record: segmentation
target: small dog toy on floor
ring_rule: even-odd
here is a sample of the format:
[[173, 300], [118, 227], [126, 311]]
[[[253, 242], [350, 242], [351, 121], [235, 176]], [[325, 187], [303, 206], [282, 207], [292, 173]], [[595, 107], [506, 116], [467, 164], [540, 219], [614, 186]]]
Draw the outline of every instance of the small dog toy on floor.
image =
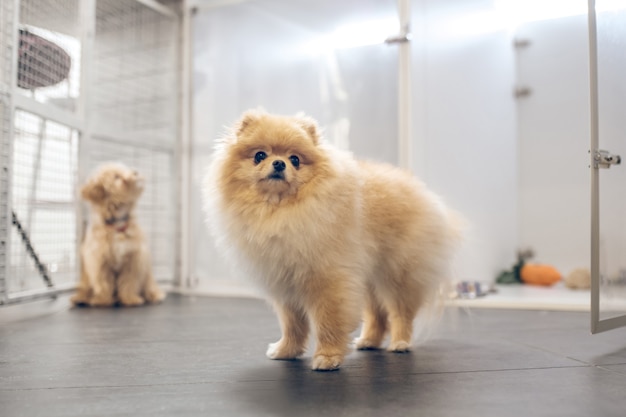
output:
[[153, 303], [163, 300], [166, 296], [157, 285], [152, 274], [150, 256], [144, 235], [136, 220], [134, 210], [137, 201], [143, 191], [143, 180], [136, 171], [117, 163], [109, 163], [100, 167], [88, 180], [81, 190], [81, 197], [91, 204], [91, 217], [84, 241], [80, 247], [81, 265], [81, 275], [76, 294], [71, 299], [72, 304], [106, 307], [118, 304], [125, 306], [138, 306], [146, 302]]
[[568, 274], [564, 278], [565, 286], [571, 289], [579, 289], [583, 290], [591, 288], [591, 277], [590, 270], [585, 267], [581, 267], [573, 270]]
[[502, 284], [510, 284], [519, 283], [548, 286], [552, 285], [561, 280], [561, 275], [559, 271], [552, 266], [544, 264], [536, 264], [526, 262], [534, 256], [532, 249], [527, 249], [518, 251], [518, 260], [511, 270], [501, 272], [497, 278], [495, 283]]

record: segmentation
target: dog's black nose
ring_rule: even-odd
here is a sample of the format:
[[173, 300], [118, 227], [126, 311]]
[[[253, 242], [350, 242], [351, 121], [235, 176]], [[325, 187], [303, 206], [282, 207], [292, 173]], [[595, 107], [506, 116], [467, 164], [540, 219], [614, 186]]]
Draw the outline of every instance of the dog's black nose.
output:
[[280, 160], [275, 160], [273, 163], [274, 170], [278, 172], [284, 171], [286, 167], [286, 165], [284, 161]]

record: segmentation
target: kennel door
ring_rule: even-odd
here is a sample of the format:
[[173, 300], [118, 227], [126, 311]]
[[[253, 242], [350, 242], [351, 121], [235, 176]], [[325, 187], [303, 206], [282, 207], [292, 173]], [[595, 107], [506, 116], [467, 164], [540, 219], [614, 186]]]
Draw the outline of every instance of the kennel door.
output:
[[626, 185], [626, 165], [621, 159], [626, 156], [626, 120], [623, 116], [623, 110], [626, 106], [626, 80], [623, 75], [626, 71], [626, 56], [623, 52], [626, 48], [626, 2], [622, 2], [622, 7], [618, 8], [606, 1], [589, 0], [590, 81], [591, 131], [590, 161], [592, 192], [591, 270], [592, 274], [591, 309], [591, 333], [602, 332], [626, 325], [626, 195], [623, 190]]

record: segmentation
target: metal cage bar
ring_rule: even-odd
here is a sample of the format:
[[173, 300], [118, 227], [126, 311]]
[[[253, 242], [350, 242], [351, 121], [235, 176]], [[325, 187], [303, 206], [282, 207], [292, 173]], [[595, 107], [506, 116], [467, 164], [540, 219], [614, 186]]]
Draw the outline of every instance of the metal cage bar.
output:
[[12, 225], [11, 206], [11, 189], [13, 148], [12, 144], [13, 112], [12, 92], [16, 83], [15, 79], [17, 56], [17, 39], [19, 15], [19, 5], [18, 0], [8, 0], [0, 3], [0, 49], [1, 53], [0, 58], [0, 305], [9, 302], [8, 291], [8, 278], [11, 248], [10, 235]]
[[192, 173], [192, 158], [191, 121], [190, 117], [191, 111], [191, 101], [192, 81], [191, 77], [192, 67], [192, 19], [193, 9], [190, 1], [184, 0], [181, 9], [182, 16], [180, 26], [180, 35], [181, 43], [180, 58], [181, 62], [180, 85], [180, 135], [176, 152], [178, 188], [178, 197], [177, 218], [178, 228], [176, 262], [176, 286], [187, 288], [193, 286], [190, 267], [193, 263], [193, 243], [191, 238], [190, 209]]

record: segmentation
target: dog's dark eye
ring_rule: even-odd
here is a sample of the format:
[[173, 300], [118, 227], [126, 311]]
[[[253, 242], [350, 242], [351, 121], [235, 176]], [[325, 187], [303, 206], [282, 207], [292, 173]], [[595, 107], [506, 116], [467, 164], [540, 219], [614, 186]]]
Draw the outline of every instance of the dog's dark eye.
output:
[[293, 166], [297, 168], [300, 164], [300, 161], [298, 156], [293, 155], [289, 157], [289, 158]]
[[261, 151], [260, 151], [256, 153], [254, 158], [255, 164], [257, 164], [261, 162], [263, 160], [267, 158], [267, 154], [265, 152]]

